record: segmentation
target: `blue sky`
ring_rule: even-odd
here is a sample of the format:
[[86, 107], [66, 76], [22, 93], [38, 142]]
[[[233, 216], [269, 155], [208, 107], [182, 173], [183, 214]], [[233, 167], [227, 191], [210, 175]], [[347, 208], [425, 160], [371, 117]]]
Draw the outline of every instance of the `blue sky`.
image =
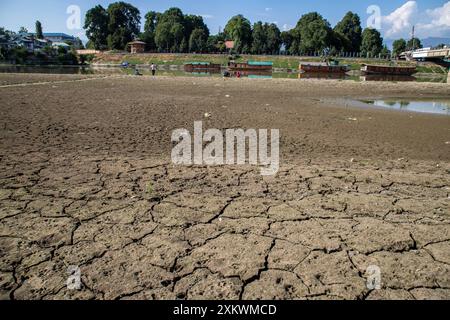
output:
[[[370, 15], [366, 13], [368, 6], [375, 4], [381, 9], [380, 30], [385, 38], [391, 38], [408, 37], [411, 31], [412, 25], [416, 25], [418, 35], [424, 38], [430, 36], [450, 37], [450, 0], [418, 0], [414, 1], [396, 0], [349, 0], [343, 1], [281, 0], [237, 0], [217, 1], [195, 0], [128, 0], [132, 4], [140, 9], [142, 17], [148, 11], [163, 11], [170, 7], [179, 7], [186, 13], [203, 15], [212, 33], [217, 33], [219, 29], [224, 27], [228, 19], [234, 15], [241, 13], [253, 23], [258, 20], [277, 23], [281, 30], [293, 28], [302, 14], [312, 11], [319, 11], [333, 26], [350, 10], [360, 14], [364, 28]], [[86, 11], [97, 4], [107, 7], [112, 1], [86, 0], [50, 0], [46, 1], [26, 0], [0, 0], [0, 25], [11, 30], [18, 30], [20, 26], [24, 26], [33, 32], [35, 20], [41, 20], [45, 32], [63, 32], [85, 38], [83, 29], [68, 29], [67, 24], [68, 15], [66, 10], [71, 4], [79, 7], [81, 11], [81, 26]]]

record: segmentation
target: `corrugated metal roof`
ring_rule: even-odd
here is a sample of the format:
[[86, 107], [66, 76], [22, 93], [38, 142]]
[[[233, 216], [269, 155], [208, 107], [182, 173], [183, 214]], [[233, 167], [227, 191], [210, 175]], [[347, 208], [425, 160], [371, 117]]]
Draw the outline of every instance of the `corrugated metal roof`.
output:
[[272, 66], [273, 64], [272, 62], [268, 61], [248, 61], [248, 65], [257, 66]]
[[74, 37], [70, 35], [63, 33], [43, 33], [44, 37], [56, 37], [71, 38], [73, 39]]
[[185, 65], [210, 65], [210, 63], [208, 62], [189, 62], [185, 63]]
[[131, 42], [130, 41], [129, 45], [140, 44], [145, 45], [146, 43], [142, 41], [136, 40]]

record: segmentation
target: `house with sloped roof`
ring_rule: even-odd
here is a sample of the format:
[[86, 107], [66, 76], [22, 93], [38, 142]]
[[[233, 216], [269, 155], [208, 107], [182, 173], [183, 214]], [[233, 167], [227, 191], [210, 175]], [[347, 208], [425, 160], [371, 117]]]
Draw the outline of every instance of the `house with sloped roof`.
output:
[[[82, 44], [80, 39], [70, 35], [63, 33], [43, 33], [44, 39], [51, 42], [52, 43], [60, 43], [58, 44], [65, 43], [74, 46], [75, 48], [79, 48]], [[26, 35], [35, 37], [35, 33], [29, 33]]]
[[9, 42], [9, 46], [10, 48], [15, 47], [23, 47], [27, 49], [27, 51], [32, 52], [36, 50], [40, 50], [47, 46], [51, 46], [52, 45], [52, 41], [45, 39], [38, 39], [33, 35], [35, 34], [23, 33], [19, 33], [13, 36], [12, 38]]
[[66, 34], [64, 33], [44, 33], [44, 38], [53, 42], [76, 42], [77, 40], [78, 39], [74, 37]]
[[45, 33], [43, 34], [45, 39], [55, 43], [67, 43], [71, 45], [76, 48], [82, 47], [82, 43], [80, 39], [76, 37], [62, 33]]

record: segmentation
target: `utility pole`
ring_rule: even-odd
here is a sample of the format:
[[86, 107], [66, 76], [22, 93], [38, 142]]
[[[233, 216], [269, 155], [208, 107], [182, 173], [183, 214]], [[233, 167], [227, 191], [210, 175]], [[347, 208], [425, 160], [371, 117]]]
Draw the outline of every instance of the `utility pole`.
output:
[[412, 51], [414, 51], [416, 47], [415, 46], [415, 27], [413, 24], [412, 31], [412, 47], [413, 45]]

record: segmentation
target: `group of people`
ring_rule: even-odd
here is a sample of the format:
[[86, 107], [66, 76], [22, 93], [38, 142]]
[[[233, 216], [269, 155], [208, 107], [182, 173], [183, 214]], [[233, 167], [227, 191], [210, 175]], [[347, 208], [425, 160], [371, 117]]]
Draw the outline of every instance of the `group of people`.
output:
[[[238, 71], [234, 73], [232, 73], [227, 70], [223, 72], [223, 77], [228, 78], [228, 77], [232, 77], [241, 78], [242, 74]], [[152, 62], [150, 67], [152, 75], [153, 76], [157, 75], [156, 74], [157, 69], [157, 65]], [[141, 76], [143, 75], [135, 65], [134, 74], [136, 76]], [[122, 64], [123, 67], [127, 67], [129, 66], [128, 62], [126, 62]]]
[[[152, 74], [152, 76], [155, 76], [156, 74], [157, 69], [157, 65], [152, 62], [150, 67]], [[138, 76], [142, 76], [142, 75], [138, 69], [136, 65], [134, 72], [134, 75]]]

